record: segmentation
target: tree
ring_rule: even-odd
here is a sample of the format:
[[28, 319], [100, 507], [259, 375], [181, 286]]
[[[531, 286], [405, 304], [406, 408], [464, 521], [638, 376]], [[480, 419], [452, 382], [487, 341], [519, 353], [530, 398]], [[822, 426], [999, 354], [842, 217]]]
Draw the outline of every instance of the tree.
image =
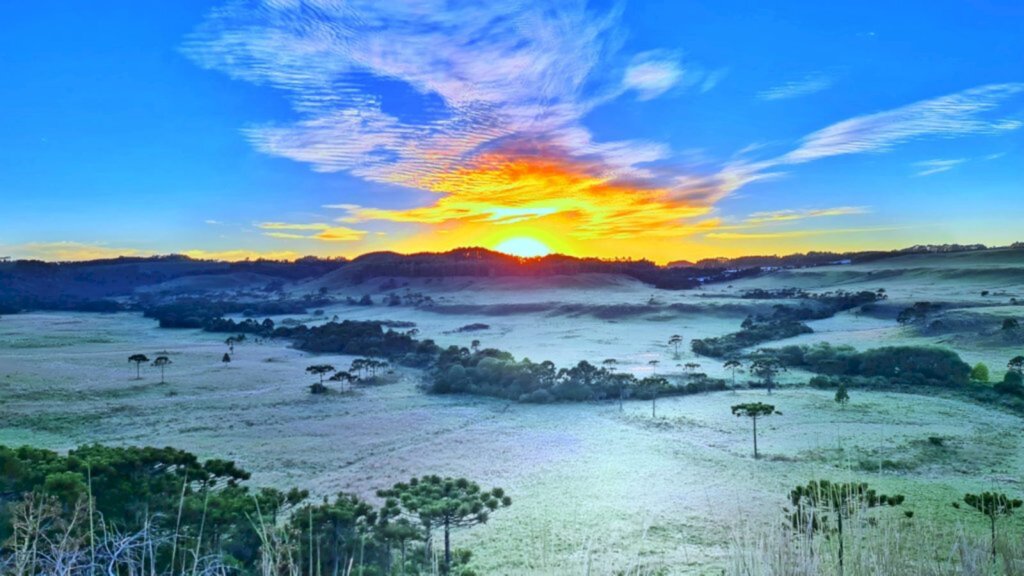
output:
[[979, 382], [988, 382], [990, 375], [988, 367], [983, 363], [978, 362], [972, 369], [970, 376], [971, 380]]
[[418, 520], [422, 526], [426, 543], [426, 552], [429, 556], [432, 532], [436, 529], [444, 530], [444, 572], [448, 573], [451, 566], [451, 550], [450, 533], [453, 528], [467, 527], [486, 522], [491, 512], [511, 505], [511, 500], [500, 487], [485, 492], [475, 483], [463, 478], [442, 478], [437, 475], [411, 479], [408, 483], [396, 483], [391, 489], [378, 491], [378, 496], [386, 500], [382, 512], [393, 518], [400, 513]]
[[142, 363], [150, 362], [147, 356], [143, 354], [132, 354], [128, 359], [129, 363], [133, 362], [136, 363], [137, 373], [137, 379], [141, 379], [140, 368]]
[[733, 358], [725, 361], [723, 366], [726, 370], [730, 370], [732, 374], [732, 386], [734, 392], [736, 388], [736, 373], [738, 369], [742, 368], [742, 363], [737, 359]]
[[681, 335], [676, 334], [672, 335], [668, 341], [668, 344], [674, 348], [674, 358], [679, 358], [680, 355], [679, 350], [680, 345], [683, 343], [683, 339]]
[[996, 522], [999, 516], [1008, 516], [1012, 514], [1014, 509], [1020, 508], [1024, 502], [1018, 499], [1012, 499], [1001, 493], [984, 492], [980, 494], [967, 494], [963, 497], [965, 503], [987, 516], [990, 520], [991, 532], [991, 551], [993, 562], [996, 557]]
[[329, 379], [330, 381], [343, 382], [350, 385], [359, 378], [350, 372], [346, 371], [336, 371]]
[[1019, 374], [1024, 373], [1024, 356], [1018, 355], [1010, 360], [1007, 365], [1008, 369], [1015, 372]]
[[312, 374], [319, 376], [319, 383], [322, 387], [324, 375], [337, 371], [334, 366], [327, 364], [310, 365], [306, 368], [306, 372]]
[[668, 388], [668, 381], [662, 377], [653, 376], [651, 377], [643, 378], [639, 383], [639, 387], [652, 399], [652, 418], [656, 418], [656, 401], [660, 392]]
[[618, 384], [618, 395], [620, 412], [624, 410], [623, 406], [624, 386], [625, 379], [620, 377], [616, 373], [618, 361], [612, 358], [607, 358], [602, 363], [603, 368], [610, 374], [612, 379]]
[[1019, 329], [1020, 325], [1018, 320], [1011, 318], [1005, 318], [1002, 323], [1002, 330], [1014, 330]]
[[161, 355], [156, 357], [152, 363], [152, 366], [160, 368], [161, 374], [161, 384], [165, 383], [164, 375], [165, 367], [173, 362], [165, 355]]
[[773, 415], [782, 415], [777, 411], [773, 405], [757, 402], [759, 403], [746, 403], [732, 406], [731, 410], [734, 415], [738, 417], [746, 417], [751, 418], [753, 425], [753, 442], [754, 454], [755, 460], [759, 458], [757, 439], [757, 421], [759, 417], [765, 417]]
[[767, 389], [769, 395], [771, 394], [774, 383], [775, 376], [786, 369], [776, 357], [767, 355], [758, 357], [751, 362], [750, 367], [750, 372], [762, 380], [762, 382]]
[[700, 363], [690, 362], [685, 364], [685, 368], [688, 373], [693, 374], [700, 368]]
[[656, 370], [658, 365], [661, 361], [654, 359], [651, 360], [647, 362], [652, 368], [652, 375], [656, 375], [657, 374]]
[[479, 351], [481, 344], [480, 340], [476, 339], [475, 339], [471, 341], [471, 345], [470, 347], [471, 349], [474, 353]]
[[231, 361], [231, 357], [229, 353], [225, 353], [222, 357], [222, 362], [225, 363], [230, 363]]
[[835, 395], [835, 402], [842, 407], [846, 406], [850, 399], [845, 383], [840, 383]]
[[799, 486], [790, 492], [789, 497], [794, 509], [788, 516], [793, 529], [812, 534], [816, 531], [825, 531], [830, 529], [828, 513], [835, 514], [838, 541], [838, 551], [839, 573], [842, 576], [844, 567], [843, 521], [848, 518], [856, 511], [872, 508], [901, 505], [904, 501], [904, 496], [878, 494], [865, 483], [833, 483], [827, 480], [812, 481], [805, 486]]
[[229, 353], [233, 353], [234, 349], [234, 345], [236, 342], [236, 338], [233, 336], [226, 338], [225, 343], [229, 349]]

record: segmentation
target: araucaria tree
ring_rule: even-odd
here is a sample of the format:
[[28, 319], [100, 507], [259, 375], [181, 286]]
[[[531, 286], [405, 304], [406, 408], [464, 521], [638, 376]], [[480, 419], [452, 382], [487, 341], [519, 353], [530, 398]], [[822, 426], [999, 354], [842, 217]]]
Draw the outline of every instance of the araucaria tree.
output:
[[844, 567], [844, 548], [843, 535], [844, 521], [850, 518], [855, 512], [877, 507], [896, 506], [904, 503], [904, 496], [878, 494], [865, 483], [833, 483], [827, 480], [809, 482], [806, 486], [799, 486], [790, 492], [789, 498], [794, 510], [786, 510], [789, 521], [794, 529], [812, 535], [816, 531], [831, 531], [830, 514], [834, 515], [838, 540], [838, 554], [839, 574], [842, 576]]
[[640, 380], [638, 384], [641, 390], [652, 399], [652, 418], [656, 418], [656, 402], [659, 394], [663, 391], [668, 388], [668, 381], [662, 377], [652, 376]]
[[683, 342], [683, 339], [681, 335], [676, 334], [672, 335], [668, 341], [668, 344], [674, 348], [674, 358], [678, 359], [680, 356], [679, 350], [680, 346]]
[[758, 418], [774, 415], [782, 415], [777, 411], [773, 405], [757, 402], [759, 403], [746, 403], [732, 406], [731, 411], [735, 416], [751, 418], [753, 426], [753, 441], [754, 455], [755, 459], [759, 458], [757, 439], [757, 422]]
[[737, 359], [733, 358], [725, 361], [723, 365], [724, 368], [731, 371], [732, 379], [732, 388], [734, 392], [736, 388], [736, 372], [742, 367], [742, 363]]
[[963, 497], [965, 503], [987, 516], [990, 520], [991, 534], [991, 552], [993, 561], [995, 561], [996, 555], [996, 522], [998, 517], [1011, 515], [1015, 509], [1020, 508], [1024, 502], [1019, 499], [1012, 499], [1001, 493], [984, 492], [980, 494], [967, 494]]
[[475, 483], [463, 478], [454, 479], [435, 476], [426, 476], [419, 478], [414, 478], [407, 483], [398, 483], [390, 489], [378, 491], [378, 496], [385, 499], [383, 514], [393, 518], [401, 514], [417, 519], [422, 526], [426, 543], [426, 552], [429, 556], [432, 532], [441, 529], [444, 535], [444, 573], [448, 573], [451, 566], [451, 546], [450, 535], [453, 528], [473, 526], [487, 521], [491, 512], [511, 505], [511, 500], [500, 487], [485, 492]]
[[152, 366], [159, 368], [161, 373], [161, 384], [165, 383], [164, 375], [166, 366], [172, 363], [170, 359], [165, 355], [161, 355], [156, 357], [152, 363]]
[[306, 368], [306, 372], [315, 375], [319, 376], [319, 383], [322, 387], [324, 375], [337, 371], [334, 366], [327, 364], [319, 364], [317, 365], [313, 365]]
[[770, 396], [775, 383], [775, 378], [778, 374], [786, 369], [777, 358], [770, 356], [760, 356], [753, 360], [750, 365], [750, 372], [757, 377], [761, 379]]
[[147, 356], [143, 354], [132, 354], [127, 361], [136, 363], [137, 373], [137, 379], [141, 379], [140, 368], [142, 363], [150, 362]]

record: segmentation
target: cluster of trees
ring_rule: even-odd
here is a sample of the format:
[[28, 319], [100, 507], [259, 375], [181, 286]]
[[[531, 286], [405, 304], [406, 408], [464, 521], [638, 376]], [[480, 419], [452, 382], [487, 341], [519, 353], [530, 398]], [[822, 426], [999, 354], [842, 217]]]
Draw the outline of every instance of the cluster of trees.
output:
[[[161, 377], [161, 384], [165, 383], [165, 370], [167, 366], [173, 363], [167, 355], [162, 354], [155, 357], [151, 364], [154, 367], [159, 368]], [[141, 374], [141, 365], [150, 362], [149, 358], [145, 354], [138, 353], [131, 355], [128, 359], [129, 363], [134, 363], [137, 370], [136, 379], [142, 379]]]
[[656, 411], [656, 398], [663, 395], [676, 395], [727, 389], [725, 381], [708, 378], [702, 374], [694, 374], [686, 382], [670, 383], [667, 378], [654, 375], [642, 378], [616, 371], [614, 361], [610, 360], [596, 366], [585, 360], [572, 367], [558, 369], [550, 360], [536, 363], [527, 359], [517, 360], [508, 352], [487, 348], [474, 351], [466, 348], [450, 347], [440, 353], [431, 374], [427, 390], [434, 393], [466, 393], [493, 396], [524, 402], [541, 403], [560, 401], [620, 400], [633, 397], [652, 399], [652, 411]]
[[[860, 351], [850, 346], [832, 346], [826, 342], [810, 346], [787, 346], [770, 351], [784, 367], [804, 369], [825, 376], [859, 377], [867, 384], [929, 386], [939, 387], [960, 386], [967, 385], [972, 368], [952, 350], [934, 347], [902, 346], [884, 347]], [[825, 378], [819, 381], [826, 384], [831, 379]]]
[[246, 316], [261, 316], [291, 314], [304, 314], [311, 308], [328, 304], [330, 300], [319, 298], [312, 298], [300, 300], [278, 300], [258, 302], [242, 302], [226, 300], [214, 300], [198, 297], [190, 297], [162, 303], [142, 303], [144, 316], [158, 320], [161, 328], [199, 328], [214, 331], [231, 331], [259, 333], [262, 328], [261, 323], [250, 322], [241, 328], [237, 325], [229, 330], [225, 329], [225, 323], [233, 321], [222, 318], [231, 314], [242, 314]]
[[346, 386], [357, 382], [375, 379], [379, 372], [390, 370], [391, 364], [386, 361], [366, 357], [353, 360], [348, 370], [339, 370], [330, 364], [318, 364], [307, 367], [305, 372], [319, 376], [319, 381], [310, 386], [310, 391], [315, 394], [320, 394], [328, 392], [328, 388], [324, 384], [324, 378], [327, 374], [331, 374], [329, 380], [333, 382], [339, 382]]
[[813, 332], [805, 322], [809, 320], [828, 318], [839, 312], [870, 304], [886, 298], [885, 290], [852, 292], [840, 291], [813, 294], [792, 289], [779, 292], [773, 291], [748, 292], [743, 296], [750, 298], [798, 298], [806, 300], [798, 306], [775, 304], [770, 314], [749, 315], [741, 324], [740, 331], [717, 337], [692, 340], [691, 347], [695, 354], [717, 358], [724, 358], [738, 355], [743, 349], [775, 340], [779, 340]]
[[[511, 499], [500, 489], [484, 490], [471, 480], [423, 476], [378, 492], [384, 503], [379, 509], [353, 495], [341, 493], [331, 500], [310, 501], [305, 490], [250, 489], [245, 483], [251, 475], [228, 460], [199, 460], [195, 455], [172, 448], [109, 447], [92, 444], [71, 450], [66, 456], [42, 449], [0, 447], [0, 540], [9, 544], [0, 554], [0, 566], [6, 554], [39, 554], [38, 565], [46, 563], [40, 545], [51, 535], [38, 532], [65, 530], [68, 541], [83, 542], [99, 540], [103, 534], [145, 535], [144, 545], [154, 547], [143, 560], [147, 573], [195, 573], [200, 558], [215, 558], [229, 573], [256, 574], [262, 563], [281, 563], [282, 573], [380, 575], [434, 573], [432, 543], [436, 533], [445, 537], [440, 567], [443, 573], [472, 573], [462, 568], [469, 555], [452, 553], [451, 529], [485, 523], [492, 512], [511, 505]], [[38, 522], [44, 504], [54, 516]], [[122, 573], [112, 563], [97, 572]], [[87, 562], [89, 554], [78, 554], [77, 562]], [[40, 573], [39, 566], [31, 566], [27, 574]], [[273, 543], [292, 543], [284, 551]]]

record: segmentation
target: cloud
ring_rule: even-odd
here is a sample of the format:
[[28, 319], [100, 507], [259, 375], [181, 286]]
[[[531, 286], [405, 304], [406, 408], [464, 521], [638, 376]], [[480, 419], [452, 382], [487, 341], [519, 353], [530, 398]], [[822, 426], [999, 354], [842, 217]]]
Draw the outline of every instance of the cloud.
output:
[[706, 238], [722, 240], [755, 240], [788, 239], [827, 235], [871, 233], [875, 232], [896, 230], [898, 228], [888, 227], [870, 227], [866, 228], [826, 229], [808, 229], [772, 232], [712, 232], [705, 234]]
[[857, 117], [834, 124], [805, 137], [799, 147], [781, 158], [781, 162], [795, 164], [822, 158], [846, 154], [887, 151], [897, 145], [928, 137], [948, 138], [958, 136], [981, 134], [990, 135], [1017, 129], [1022, 123], [1009, 119], [985, 119], [984, 115], [996, 109], [1002, 102], [1024, 91], [1024, 83], [986, 85], [945, 96], [922, 101], [891, 110]]
[[811, 218], [830, 217], [868, 214], [869, 210], [865, 207], [849, 206], [804, 210], [782, 210], [767, 212], [758, 212], [750, 215], [743, 221], [750, 224], [760, 224], [796, 221]]
[[[271, 231], [265, 233], [266, 236], [280, 239], [297, 240], [316, 240], [334, 242], [348, 242], [360, 240], [366, 235], [367, 231], [337, 226], [325, 223], [296, 223], [274, 222], [263, 222], [256, 224], [258, 228]], [[316, 232], [304, 234], [296, 232]]]
[[958, 159], [935, 159], [913, 163], [919, 170], [914, 174], [917, 176], [926, 176], [948, 171], [968, 160], [964, 158]]
[[[266, 235], [284, 240], [358, 241], [368, 232], [347, 226], [378, 220], [421, 225], [425, 234], [449, 232], [457, 225], [523, 226], [542, 222], [579, 238], [678, 237], [691, 233], [721, 199], [750, 184], [780, 177], [790, 166], [842, 154], [881, 152], [917, 139], [1003, 133], [1021, 127], [1018, 119], [989, 117], [1001, 103], [1024, 89], [1024, 84], [994, 84], [840, 122], [808, 135], [785, 155], [753, 161], [742, 155], [719, 165], [695, 165], [663, 143], [640, 138], [606, 141], [596, 139], [583, 120], [593, 109], [628, 92], [646, 100], [688, 86], [710, 91], [727, 70], [705, 71], [663, 51], [638, 54], [625, 69], [605, 66], [618, 48], [619, 7], [608, 11], [591, 10], [583, 0], [456, 3], [394, 0], [238, 1], [213, 11], [182, 46], [183, 52], [203, 67], [224, 72], [230, 77], [283, 91], [295, 112], [295, 120], [247, 125], [242, 133], [259, 152], [303, 162], [322, 172], [346, 172], [366, 180], [432, 192], [429, 201], [410, 209], [381, 209], [374, 200], [332, 204], [347, 213], [335, 222], [261, 227]], [[791, 97], [827, 87], [831, 80], [816, 75], [763, 92], [765, 99]], [[388, 105], [394, 92], [403, 92], [403, 106]]]
[[623, 80], [623, 87], [628, 90], [637, 91], [639, 100], [650, 100], [663, 94], [678, 84], [683, 77], [684, 71], [677, 60], [656, 52], [648, 52], [636, 56], [626, 70]]
[[456, 221], [471, 223], [487, 222], [497, 225], [517, 224], [527, 220], [548, 219], [567, 235], [582, 239], [625, 237], [638, 234], [649, 236], [680, 235], [686, 232], [680, 221], [705, 216], [711, 209], [705, 204], [680, 198], [672, 188], [650, 187], [600, 176], [592, 166], [564, 158], [557, 159], [524, 156], [512, 159], [505, 153], [481, 157], [471, 166], [438, 176], [424, 183], [428, 190], [444, 193], [434, 204], [403, 210], [385, 210], [363, 207], [348, 207], [345, 221], [385, 220], [395, 222], [434, 224]]
[[[16, 245], [0, 246], [0, 251], [10, 253], [13, 257], [21, 259], [33, 259], [56, 262], [82, 261], [123, 257], [143, 257], [157, 255], [154, 251], [123, 247], [113, 247], [102, 244], [96, 244], [67, 241], [28, 243]], [[291, 251], [271, 251], [265, 252], [245, 250], [209, 251], [211, 250], [182, 250], [175, 253], [198, 259], [233, 261], [252, 259], [294, 260], [302, 255]]]
[[[617, 234], [644, 216], [619, 214], [628, 207], [615, 200], [596, 217], [600, 194], [613, 190], [638, 190], [637, 196], [664, 207], [663, 215], [683, 218], [706, 212], [711, 199], [725, 195], [715, 175], [694, 175], [669, 162], [675, 154], [666, 144], [640, 139], [597, 142], [581, 120], [597, 106], [631, 90], [642, 99], [657, 97], [676, 86], [702, 84], [709, 90], [726, 71], [684, 73], [677, 56], [660, 50], [635, 56], [619, 81], [597, 65], [615, 49], [614, 30], [619, 20], [619, 11], [596, 12], [580, 1], [446, 4], [432, 1], [412, 3], [395, 0], [322, 1], [315, 11], [290, 2], [238, 3], [213, 12], [185, 43], [182, 50], [199, 64], [245, 81], [273, 86], [286, 92], [299, 118], [294, 122], [252, 125], [242, 131], [258, 151], [303, 162], [322, 172], [344, 171], [365, 179], [439, 193], [437, 204], [407, 211], [354, 208], [348, 203], [332, 205], [359, 215], [340, 219], [343, 223], [379, 219], [436, 224], [451, 220], [488, 218], [500, 223], [519, 222], [573, 211], [585, 228], [580, 234], [595, 234], [603, 227]], [[593, 193], [576, 204], [588, 207], [569, 210], [566, 193], [548, 188], [546, 205], [525, 210], [522, 205], [540, 202], [544, 189], [525, 190], [545, 177], [532, 178], [530, 168], [592, 184]], [[421, 102], [398, 111], [385, 106], [383, 82], [402, 82]], [[471, 186], [523, 174], [524, 182], [498, 185], [520, 191], [527, 201], [506, 192], [499, 201], [482, 201], [488, 188], [470, 191]], [[275, 238], [295, 239], [303, 229], [263, 227]], [[634, 205], [651, 207], [643, 199]]]
[[766, 90], [759, 93], [758, 97], [764, 100], [776, 100], [789, 99], [808, 95], [828, 89], [833, 85], [833, 80], [827, 76], [821, 75], [812, 75], [796, 81], [792, 81]]
[[262, 251], [240, 250], [225, 250], [223, 251], [195, 249], [182, 251], [178, 253], [194, 259], [224, 261], [232, 262], [238, 261], [264, 259], [265, 260], [285, 260], [292, 261], [301, 257], [301, 254], [291, 251]]
[[73, 241], [57, 241], [55, 242], [37, 242], [14, 245], [0, 246], [0, 251], [9, 252], [12, 257], [22, 259], [34, 259], [48, 261], [77, 261], [114, 258], [121, 256], [145, 256], [152, 255], [152, 252], [131, 248], [113, 247], [102, 244], [85, 243]]

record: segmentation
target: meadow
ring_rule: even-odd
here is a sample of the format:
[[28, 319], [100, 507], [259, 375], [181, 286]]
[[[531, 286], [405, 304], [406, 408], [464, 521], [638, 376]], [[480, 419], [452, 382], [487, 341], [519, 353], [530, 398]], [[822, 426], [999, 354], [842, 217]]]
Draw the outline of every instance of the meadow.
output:
[[[225, 335], [190, 329], [165, 329], [136, 313], [37, 312], [0, 318], [0, 445], [30, 444], [62, 451], [83, 444], [176, 446], [206, 458], [228, 458], [252, 472], [254, 485], [304, 488], [315, 497], [346, 491], [374, 501], [376, 490], [421, 474], [464, 476], [487, 486], [502, 486], [515, 501], [484, 525], [457, 533], [457, 545], [473, 550], [473, 566], [483, 574], [688, 574], [769, 573], [737, 570], [735, 560], [758, 546], [736, 547], [754, 534], [770, 534], [781, 524], [788, 491], [813, 479], [866, 482], [880, 490], [907, 496], [900, 511], [879, 511], [878, 518], [894, 520], [913, 510], [908, 529], [938, 534], [913, 552], [924, 561], [947, 562], [956, 533], [982, 538], [988, 527], [984, 515], [950, 506], [967, 492], [994, 490], [1020, 495], [1024, 462], [1020, 416], [955, 396], [854, 390], [846, 407], [833, 402], [833, 392], [805, 387], [808, 374], [785, 373], [775, 393], [749, 389], [659, 399], [654, 419], [650, 400], [630, 399], [621, 411], [615, 402], [534, 405], [481, 397], [427, 395], [419, 388], [424, 372], [398, 367], [385, 385], [357, 387], [353, 393], [310, 395], [305, 367], [318, 362], [347, 367], [354, 357], [301, 352], [282, 339], [237, 344], [230, 363], [222, 362]], [[677, 374], [682, 363], [695, 362], [711, 376], [731, 377], [718, 360], [696, 357], [685, 347], [678, 360], [666, 342], [671, 333], [689, 340], [733, 332], [746, 315], [776, 304], [739, 298], [744, 289], [792, 286], [813, 290], [886, 288], [890, 309], [919, 300], [946, 302], [945, 315], [967, 311], [995, 320], [1021, 311], [1002, 302], [1022, 286], [1014, 263], [986, 262], [981, 281], [969, 275], [974, 262], [941, 267], [910, 261], [786, 271], [692, 291], [659, 291], [632, 279], [600, 275], [535, 280], [478, 279], [412, 280], [380, 291], [378, 280], [351, 287], [320, 279], [288, 286], [295, 295], [323, 290], [338, 298], [411, 292], [431, 295], [433, 306], [331, 305], [314, 314], [274, 317], [276, 322], [322, 323], [332, 318], [413, 322], [422, 337], [466, 347], [472, 339], [535, 361], [552, 360], [558, 365], [615, 358], [626, 372]], [[967, 362], [987, 362], [998, 380], [1008, 357], [1022, 348], [1014, 341], [973, 343], [962, 333], [929, 333], [859, 309], [808, 322], [815, 332], [770, 345], [826, 341], [864, 349], [890, 343], [936, 344], [954, 348]], [[730, 406], [746, 402], [771, 402], [781, 414], [759, 422], [760, 460], [752, 458], [750, 420], [731, 415]], [[155, 368], [143, 366], [141, 381], [126, 358], [135, 353], [170, 357], [164, 384]], [[1024, 524], [1020, 515], [1005, 520], [1003, 531], [1019, 541]], [[459, 331], [474, 322], [486, 328]]]

